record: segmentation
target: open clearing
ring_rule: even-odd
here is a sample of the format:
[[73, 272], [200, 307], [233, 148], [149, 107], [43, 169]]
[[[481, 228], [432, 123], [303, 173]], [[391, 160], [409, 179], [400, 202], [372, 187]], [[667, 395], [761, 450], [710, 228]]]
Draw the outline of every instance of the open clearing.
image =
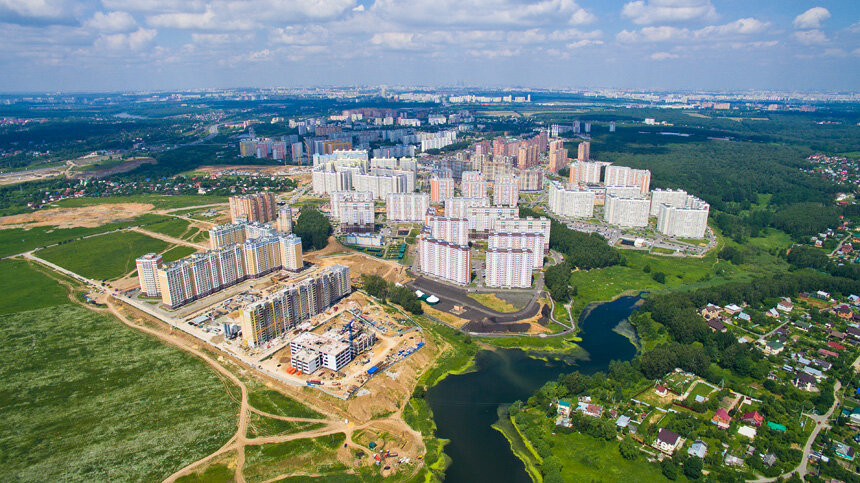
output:
[[152, 238], [137, 232], [117, 232], [75, 241], [38, 251], [37, 256], [88, 278], [100, 280], [119, 278], [135, 270], [135, 259], [143, 254], [151, 252], [161, 253], [171, 245], [166, 242]]
[[330, 237], [328, 246], [322, 250], [305, 253], [305, 260], [323, 267], [340, 264], [350, 267], [350, 274], [353, 279], [357, 279], [362, 275], [378, 275], [393, 283], [402, 283], [411, 279], [406, 272], [406, 267], [398, 263], [377, 258], [347, 249], [332, 237]]
[[116, 204], [103, 204], [74, 208], [55, 208], [37, 211], [32, 213], [7, 216], [0, 218], [0, 225], [11, 227], [55, 226], [59, 228], [66, 228], [83, 227], [90, 228], [121, 220], [133, 218], [153, 210], [153, 205], [146, 203], [120, 203]]

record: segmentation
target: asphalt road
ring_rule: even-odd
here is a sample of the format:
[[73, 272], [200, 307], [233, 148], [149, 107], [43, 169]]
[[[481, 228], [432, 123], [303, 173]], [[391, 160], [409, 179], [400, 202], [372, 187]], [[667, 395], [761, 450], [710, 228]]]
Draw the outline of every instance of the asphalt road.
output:
[[452, 312], [454, 305], [463, 305], [466, 311], [458, 316], [478, 322], [487, 317], [491, 322], [502, 323], [518, 322], [532, 317], [538, 314], [540, 305], [537, 301], [537, 293], [524, 308], [516, 312], [508, 313], [498, 312], [485, 307], [468, 296], [465, 288], [456, 287], [422, 277], [418, 278], [407, 285], [414, 289], [419, 289], [426, 293], [438, 296], [441, 300], [434, 308], [446, 312]]

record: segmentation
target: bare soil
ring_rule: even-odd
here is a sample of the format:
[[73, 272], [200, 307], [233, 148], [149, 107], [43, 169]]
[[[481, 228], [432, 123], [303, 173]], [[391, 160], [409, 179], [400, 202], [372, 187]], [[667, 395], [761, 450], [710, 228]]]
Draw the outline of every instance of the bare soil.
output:
[[103, 204], [85, 207], [67, 208], [56, 208], [23, 214], [0, 217], [0, 226], [4, 228], [26, 228], [36, 226], [55, 226], [59, 228], [67, 228], [82, 227], [91, 228], [117, 221], [131, 218], [153, 211], [153, 205], [146, 203], [120, 203], [118, 204]]

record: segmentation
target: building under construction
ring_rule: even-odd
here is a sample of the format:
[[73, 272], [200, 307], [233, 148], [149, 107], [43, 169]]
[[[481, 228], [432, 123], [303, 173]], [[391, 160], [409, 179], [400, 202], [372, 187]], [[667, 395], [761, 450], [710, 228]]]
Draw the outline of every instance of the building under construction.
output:
[[306, 374], [311, 374], [321, 368], [326, 368], [337, 372], [360, 354], [370, 349], [376, 343], [376, 337], [372, 329], [360, 324], [354, 324], [355, 318], [341, 329], [332, 329], [321, 335], [309, 332], [302, 333], [292, 340], [290, 344], [291, 360], [292, 367]]

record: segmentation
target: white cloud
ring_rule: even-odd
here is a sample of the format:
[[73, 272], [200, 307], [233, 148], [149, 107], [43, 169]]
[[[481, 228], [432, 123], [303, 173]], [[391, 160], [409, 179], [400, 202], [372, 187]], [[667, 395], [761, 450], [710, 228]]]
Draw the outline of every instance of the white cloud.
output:
[[139, 51], [152, 45], [157, 34], [157, 30], [141, 28], [133, 32], [126, 34], [122, 33], [114, 34], [102, 34], [96, 40], [94, 45], [98, 49], [117, 51], [131, 50], [132, 51]]
[[840, 48], [826, 48], [823, 54], [826, 57], [833, 57], [842, 58], [848, 55], [846, 51]]
[[583, 39], [567, 44], [566, 47], [568, 49], [575, 49], [585, 47], [591, 45], [603, 45], [604, 42], [600, 40]]
[[797, 41], [805, 45], [823, 44], [828, 42], [828, 38], [826, 36], [822, 31], [818, 30], [810, 30], [806, 31], [802, 31], [796, 32], [792, 35]]
[[415, 35], [414, 33], [402, 32], [386, 32], [374, 34], [370, 41], [371, 44], [380, 46], [396, 50], [413, 48], [416, 46], [413, 42]]
[[657, 52], [653, 54], [649, 57], [653, 60], [660, 61], [679, 58], [678, 57], [678, 55], [667, 52]]
[[854, 33], [860, 33], [860, 21], [858, 21], [848, 27], [848, 30]]
[[196, 44], [207, 45], [218, 45], [238, 43], [250, 41], [253, 37], [252, 33], [243, 34], [229, 33], [200, 33], [196, 32], [191, 34], [192, 41]]
[[309, 24], [300, 26], [289, 26], [273, 30], [269, 36], [269, 40], [274, 43], [297, 45], [305, 45], [320, 44], [328, 41], [330, 35], [328, 29], [320, 25]]
[[360, 4], [352, 9], [352, 11], [357, 12], [364, 12], [365, 10], [365, 6], [362, 4]]
[[68, 0], [0, 0], [0, 22], [27, 25], [41, 25], [57, 23], [62, 24], [75, 24], [74, 13], [80, 6]]
[[793, 22], [794, 27], [800, 29], [816, 29], [821, 27], [821, 22], [830, 18], [831, 16], [830, 12], [825, 8], [821, 7], [813, 7], [796, 17]]
[[763, 22], [751, 17], [749, 18], [743, 18], [727, 24], [715, 26], [708, 26], [695, 31], [695, 36], [700, 37], [739, 35], [747, 35], [760, 33], [766, 29], [770, 24], [769, 22]]
[[375, 15], [386, 20], [413, 25], [468, 25], [473, 27], [480, 25], [511, 26], [546, 25], [552, 23], [565, 23], [571, 25], [583, 25], [595, 22], [596, 16], [581, 7], [573, 0], [544, 0], [533, 3], [525, 3], [514, 0], [417, 0], [406, 2], [395, 0], [376, 0], [370, 10]]
[[94, 16], [83, 24], [88, 28], [105, 32], [116, 33], [123, 33], [133, 31], [137, 26], [137, 22], [129, 13], [120, 11], [112, 11], [107, 13], [101, 12], [95, 12]]
[[691, 33], [688, 29], [669, 26], [660, 26], [656, 27], [646, 27], [638, 31], [631, 31], [623, 30], [616, 35], [616, 39], [620, 42], [626, 43], [643, 42], [660, 42], [677, 41], [689, 38]]
[[696, 20], [711, 21], [717, 18], [716, 10], [709, 0], [637, 0], [625, 4], [620, 15], [630, 19], [633, 23], [641, 25], [669, 22], [682, 22]]

